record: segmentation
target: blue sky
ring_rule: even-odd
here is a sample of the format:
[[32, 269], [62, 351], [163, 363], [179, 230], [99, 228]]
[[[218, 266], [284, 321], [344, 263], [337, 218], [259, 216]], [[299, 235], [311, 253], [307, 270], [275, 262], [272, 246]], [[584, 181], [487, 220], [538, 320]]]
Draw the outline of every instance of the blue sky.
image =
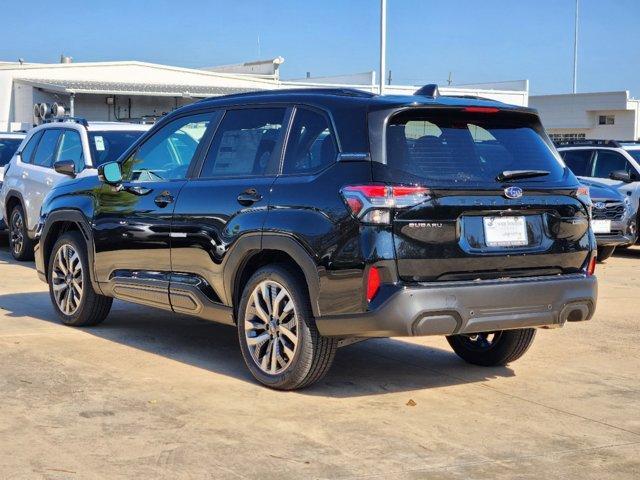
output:
[[[0, 60], [56, 61], [61, 53], [73, 56], [76, 61], [137, 60], [192, 67], [234, 63], [280, 55], [286, 59], [281, 71], [283, 78], [302, 77], [308, 70], [314, 75], [328, 75], [372, 70], [378, 67], [379, 0], [250, 0], [216, 1], [193, 0], [182, 2], [166, 0], [66, 0], [62, 2], [28, 0], [24, 2], [3, 2], [0, 14]], [[393, 83], [445, 83], [451, 70], [454, 83], [530, 79], [532, 93], [557, 93], [571, 91], [574, 0], [388, 0], [388, 66], [392, 71]], [[640, 0], [581, 0], [581, 41], [579, 55], [579, 91], [628, 90], [640, 97]], [[257, 42], [260, 37], [260, 56]]]

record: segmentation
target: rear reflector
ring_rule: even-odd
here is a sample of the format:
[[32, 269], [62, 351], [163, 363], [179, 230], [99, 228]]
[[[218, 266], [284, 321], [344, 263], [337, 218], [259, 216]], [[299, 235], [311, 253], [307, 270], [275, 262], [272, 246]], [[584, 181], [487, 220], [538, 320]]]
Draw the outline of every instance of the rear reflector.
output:
[[366, 293], [367, 301], [370, 302], [375, 296], [377, 294], [380, 287], [380, 277], [379, 272], [377, 267], [371, 266], [368, 272], [367, 281], [367, 289]]
[[500, 111], [498, 108], [492, 107], [464, 107], [463, 111], [471, 113], [497, 113]]
[[596, 257], [595, 255], [590, 258], [587, 268], [586, 275], [591, 276], [595, 274], [596, 264]]

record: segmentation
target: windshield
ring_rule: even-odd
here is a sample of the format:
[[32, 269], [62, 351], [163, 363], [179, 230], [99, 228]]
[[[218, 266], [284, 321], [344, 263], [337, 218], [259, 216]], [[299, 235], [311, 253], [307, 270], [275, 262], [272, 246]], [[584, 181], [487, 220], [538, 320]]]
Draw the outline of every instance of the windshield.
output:
[[517, 170], [548, 170], [548, 175], [525, 179], [527, 183], [556, 182], [564, 178], [566, 169], [548, 141], [540, 124], [534, 116], [510, 112], [469, 112], [457, 110], [415, 110], [402, 112], [391, 118], [387, 133], [387, 166], [411, 176], [414, 181], [426, 180], [435, 185], [455, 185], [466, 186], [497, 183], [496, 177], [502, 172]]
[[123, 154], [128, 147], [144, 133], [143, 131], [89, 131], [89, 141], [93, 162], [93, 166], [96, 167], [108, 162], [115, 161]]
[[5, 166], [11, 159], [18, 148], [22, 141], [21, 139], [0, 139], [0, 166]]

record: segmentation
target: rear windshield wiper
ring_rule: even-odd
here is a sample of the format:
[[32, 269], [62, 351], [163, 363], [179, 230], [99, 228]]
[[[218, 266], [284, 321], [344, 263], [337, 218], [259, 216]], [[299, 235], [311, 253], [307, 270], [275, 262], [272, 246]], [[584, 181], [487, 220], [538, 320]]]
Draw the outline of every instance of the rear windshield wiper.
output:
[[520, 179], [537, 177], [549, 175], [551, 172], [544, 170], [505, 170], [497, 175], [496, 180], [501, 182], [502, 181], [506, 181]]

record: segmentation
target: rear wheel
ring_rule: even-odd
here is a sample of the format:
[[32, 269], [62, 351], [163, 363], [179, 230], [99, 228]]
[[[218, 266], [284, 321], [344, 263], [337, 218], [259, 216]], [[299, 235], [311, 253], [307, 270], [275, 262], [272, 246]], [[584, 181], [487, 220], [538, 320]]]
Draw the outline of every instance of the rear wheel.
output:
[[109, 313], [112, 303], [112, 298], [101, 295], [94, 290], [89, 277], [89, 268], [86, 244], [79, 232], [72, 231], [64, 234], [58, 239], [53, 248], [49, 261], [48, 278], [50, 297], [56, 312], [64, 324], [72, 326], [89, 326], [101, 323]]
[[456, 335], [446, 337], [455, 353], [468, 363], [484, 366], [503, 366], [520, 358], [528, 349], [532, 343], [537, 330], [529, 328], [521, 329], [479, 333], [470, 335]]
[[18, 204], [11, 211], [9, 222], [9, 243], [12, 255], [15, 259], [21, 261], [32, 260], [34, 257], [34, 246], [33, 241], [28, 237], [26, 219], [22, 206]]
[[602, 246], [597, 248], [597, 260], [598, 262], [602, 262], [606, 260], [612, 256], [616, 248], [615, 246]]
[[250, 279], [244, 288], [238, 311], [238, 333], [241, 350], [246, 364], [253, 376], [260, 382], [269, 387], [282, 390], [293, 390], [309, 386], [323, 377], [331, 366], [337, 349], [336, 339], [320, 336], [313, 318], [307, 291], [302, 286], [305, 279], [282, 264], [262, 267]]

